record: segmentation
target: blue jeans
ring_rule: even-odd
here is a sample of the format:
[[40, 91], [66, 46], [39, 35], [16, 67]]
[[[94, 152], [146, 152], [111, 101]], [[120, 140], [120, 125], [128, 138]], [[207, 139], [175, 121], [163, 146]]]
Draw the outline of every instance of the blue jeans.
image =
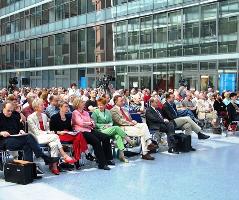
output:
[[177, 113], [178, 116], [181, 117], [189, 116], [192, 120], [195, 120], [195, 117], [192, 111], [188, 109], [184, 109], [186, 110], [178, 110]]
[[42, 156], [43, 154], [40, 148], [38, 143], [34, 137], [30, 134], [29, 135], [19, 136], [16, 137], [12, 136], [3, 139], [4, 141], [4, 146], [6, 149], [11, 151], [22, 150], [24, 151], [24, 160], [28, 161], [33, 162], [33, 151], [37, 158]]

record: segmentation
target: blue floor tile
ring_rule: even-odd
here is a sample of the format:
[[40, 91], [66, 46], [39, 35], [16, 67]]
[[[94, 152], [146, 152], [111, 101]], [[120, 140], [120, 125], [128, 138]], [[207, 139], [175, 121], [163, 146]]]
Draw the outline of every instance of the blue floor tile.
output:
[[43, 167], [46, 172], [43, 179], [35, 181], [31, 184], [25, 186], [8, 183], [3, 180], [3, 174], [0, 172], [0, 200], [21, 200], [25, 199], [30, 200], [55, 199], [64, 200], [106, 200], [110, 199], [115, 200], [143, 200], [147, 199], [154, 200], [238, 200], [239, 192], [237, 188], [239, 184], [238, 162], [239, 148], [239, 137], [224, 137], [212, 135], [210, 139], [206, 141], [200, 141], [193, 137], [193, 145], [198, 150], [194, 152], [175, 155], [170, 155], [165, 152], [154, 154], [156, 161], [143, 161], [138, 157], [130, 159], [130, 163], [126, 164], [117, 162], [117, 166], [108, 171], [104, 171], [93, 168], [88, 168], [77, 171], [63, 173], [59, 176], [54, 176], [47, 172], [47, 168]]

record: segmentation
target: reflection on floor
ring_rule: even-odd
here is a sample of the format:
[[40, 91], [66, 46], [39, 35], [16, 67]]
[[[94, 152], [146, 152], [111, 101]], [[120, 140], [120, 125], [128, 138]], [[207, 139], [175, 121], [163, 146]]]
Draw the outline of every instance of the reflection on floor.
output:
[[79, 171], [74, 171], [63, 173], [59, 176], [54, 176], [47, 172], [47, 168], [44, 167], [46, 173], [43, 179], [35, 181], [31, 184], [25, 186], [8, 183], [3, 180], [3, 174], [0, 172], [0, 200], [21, 200], [25, 199], [30, 200], [55, 199], [64, 200], [105, 200], [109, 199], [116, 200], [120, 199], [129, 200], [139, 199], [162, 200], [238, 200], [239, 192], [238, 188], [239, 182], [238, 164], [239, 146], [239, 137], [235, 136], [224, 137], [212, 134], [210, 139], [205, 141], [200, 141], [193, 137], [193, 146], [198, 150], [194, 152], [175, 155], [171, 155], [165, 152], [155, 154], [156, 161], [143, 161], [138, 157], [131, 159], [131, 163], [125, 164], [119, 163], [109, 171], [104, 171], [96, 169], [96, 167], [86, 168]]

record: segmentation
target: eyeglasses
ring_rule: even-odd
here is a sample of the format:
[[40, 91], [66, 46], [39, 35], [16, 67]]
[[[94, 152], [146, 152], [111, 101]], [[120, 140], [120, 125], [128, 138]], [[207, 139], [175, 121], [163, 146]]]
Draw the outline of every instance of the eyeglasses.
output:
[[6, 110], [7, 112], [11, 112], [12, 114], [13, 110]]

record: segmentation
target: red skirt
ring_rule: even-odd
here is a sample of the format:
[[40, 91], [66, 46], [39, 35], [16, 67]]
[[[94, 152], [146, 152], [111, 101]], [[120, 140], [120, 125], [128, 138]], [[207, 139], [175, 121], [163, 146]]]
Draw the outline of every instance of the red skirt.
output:
[[82, 152], [85, 152], [88, 148], [87, 143], [83, 135], [81, 134], [83, 133], [78, 133], [78, 134], [74, 136], [69, 134], [59, 135], [60, 141], [63, 142], [71, 142], [73, 145], [74, 158], [77, 160], [79, 160]]

